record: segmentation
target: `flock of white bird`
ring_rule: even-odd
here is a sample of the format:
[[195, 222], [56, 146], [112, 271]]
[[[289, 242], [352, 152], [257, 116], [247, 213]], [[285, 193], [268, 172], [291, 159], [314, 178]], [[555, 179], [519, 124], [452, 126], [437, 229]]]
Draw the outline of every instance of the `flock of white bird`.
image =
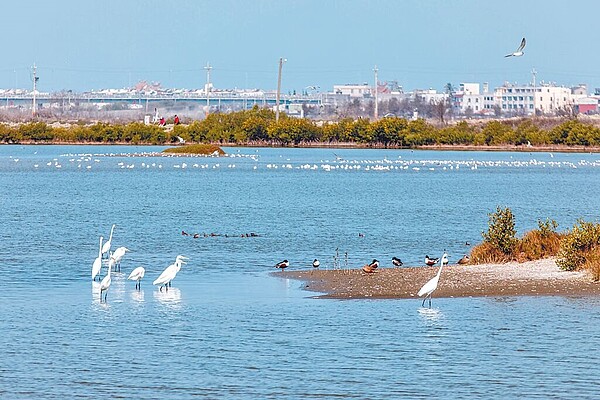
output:
[[[120, 271], [121, 261], [125, 254], [130, 250], [125, 247], [119, 247], [113, 252], [110, 251], [112, 243], [113, 232], [116, 226], [114, 223], [111, 228], [109, 239], [103, 243], [104, 239], [102, 235], [99, 240], [99, 248], [98, 257], [94, 260], [91, 273], [93, 282], [100, 275], [104, 260], [106, 261], [107, 273], [100, 283], [100, 301], [102, 302], [104, 293], [104, 300], [106, 303], [107, 293], [111, 285], [111, 272], [114, 267], [115, 271]], [[178, 254], [174, 263], [170, 265], [154, 280], [153, 285], [160, 285], [159, 291], [162, 291], [163, 287], [167, 290], [171, 286], [171, 282], [174, 280], [182, 265], [186, 263], [187, 257]], [[141, 281], [144, 277], [146, 272], [144, 266], [140, 266], [132, 270], [127, 279], [136, 282], [135, 287], [138, 291], [141, 287]]]

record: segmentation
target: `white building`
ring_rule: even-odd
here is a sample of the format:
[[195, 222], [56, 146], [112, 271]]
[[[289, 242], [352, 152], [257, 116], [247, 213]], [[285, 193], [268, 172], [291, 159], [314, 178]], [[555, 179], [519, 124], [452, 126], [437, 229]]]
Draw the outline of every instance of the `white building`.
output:
[[355, 98], [370, 97], [373, 91], [373, 87], [368, 85], [366, 82], [362, 84], [354, 84], [334, 85], [333, 90], [334, 94], [350, 96], [351, 98]]
[[506, 83], [495, 90], [495, 95], [496, 103], [500, 106], [503, 113], [508, 113], [528, 115], [533, 114], [535, 109], [544, 114], [553, 114], [562, 109], [572, 106], [571, 89], [541, 82], [542, 83], [534, 87], [532, 84], [524, 85], [519, 85]]

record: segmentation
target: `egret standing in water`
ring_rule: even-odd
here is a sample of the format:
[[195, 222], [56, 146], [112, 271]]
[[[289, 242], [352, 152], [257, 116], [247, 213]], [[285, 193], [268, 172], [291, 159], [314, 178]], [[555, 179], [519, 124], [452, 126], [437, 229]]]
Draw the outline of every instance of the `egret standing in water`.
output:
[[188, 258], [183, 256], [178, 255], [174, 264], [169, 265], [153, 283], [153, 285], [161, 285], [159, 290], [162, 291], [163, 285], [167, 290], [170, 285], [171, 281], [175, 278], [178, 272], [180, 271], [182, 264], [187, 263], [183, 260]]
[[110, 256], [109, 261], [109, 266], [115, 265], [115, 271], [117, 271], [116, 265], [117, 267], [118, 265], [118, 271], [120, 272], [121, 261], [126, 252], [130, 250], [125, 247], [120, 247], [115, 250], [115, 252]]
[[101, 235], [100, 239], [99, 250], [98, 256], [94, 261], [92, 268], [92, 279], [95, 280], [96, 276], [100, 273], [102, 264], [102, 246], [103, 238]]
[[106, 302], [107, 292], [111, 284], [111, 269], [109, 266], [107, 274], [101, 282], [100, 285], [100, 302], [102, 302], [102, 293], [105, 292], [104, 301], [105, 302]]
[[437, 288], [441, 273], [442, 269], [445, 264], [443, 262], [440, 266], [436, 276], [431, 279], [419, 290], [418, 295], [420, 297], [426, 295], [423, 301], [422, 306], [424, 306], [425, 300], [429, 298], [429, 308], [431, 308], [431, 298], [432, 294]]
[[135, 280], [136, 284], [135, 288], [139, 290], [141, 289], [141, 279], [144, 277], [145, 273], [145, 268], [141, 266], [136, 268], [130, 273], [130, 274], [127, 279], [130, 280]]
[[102, 246], [102, 255], [107, 254], [107, 259], [109, 256], [109, 252], [110, 250], [113, 233], [115, 226], [115, 224], [113, 224], [111, 228], [109, 239], [106, 243], [105, 241], [103, 248]]

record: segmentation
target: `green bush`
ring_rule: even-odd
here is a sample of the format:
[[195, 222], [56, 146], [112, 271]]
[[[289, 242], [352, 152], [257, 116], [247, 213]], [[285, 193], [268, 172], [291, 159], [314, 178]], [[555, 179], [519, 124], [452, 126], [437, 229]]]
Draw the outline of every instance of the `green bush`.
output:
[[572, 230], [568, 232], [562, 241], [560, 249], [557, 258], [557, 264], [561, 269], [569, 271], [577, 270], [585, 264], [587, 255], [594, 252], [600, 245], [600, 224], [596, 223], [586, 222], [580, 219], [574, 226]]
[[501, 208], [498, 206], [495, 213], [490, 213], [489, 215], [488, 232], [482, 232], [483, 240], [507, 255], [512, 254], [514, 248], [517, 242], [514, 218], [512, 211], [508, 208]]

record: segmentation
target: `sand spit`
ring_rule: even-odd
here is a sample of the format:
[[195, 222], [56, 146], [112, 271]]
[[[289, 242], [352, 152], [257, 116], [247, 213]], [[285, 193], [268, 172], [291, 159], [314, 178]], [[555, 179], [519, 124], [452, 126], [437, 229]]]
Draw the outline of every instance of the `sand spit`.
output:
[[[595, 283], [583, 272], [568, 272], [560, 270], [553, 259], [545, 259], [523, 263], [468, 265], [451, 265], [444, 267], [439, 284], [433, 297], [469, 297], [535, 295], [600, 295], [600, 283]], [[361, 269], [341, 270], [289, 271], [272, 273], [276, 276], [305, 281], [302, 288], [325, 294], [319, 297], [344, 299], [363, 298], [417, 298], [416, 294], [422, 286], [437, 273], [439, 267], [410, 267], [408, 268], [379, 268], [376, 274], [364, 274]]]

